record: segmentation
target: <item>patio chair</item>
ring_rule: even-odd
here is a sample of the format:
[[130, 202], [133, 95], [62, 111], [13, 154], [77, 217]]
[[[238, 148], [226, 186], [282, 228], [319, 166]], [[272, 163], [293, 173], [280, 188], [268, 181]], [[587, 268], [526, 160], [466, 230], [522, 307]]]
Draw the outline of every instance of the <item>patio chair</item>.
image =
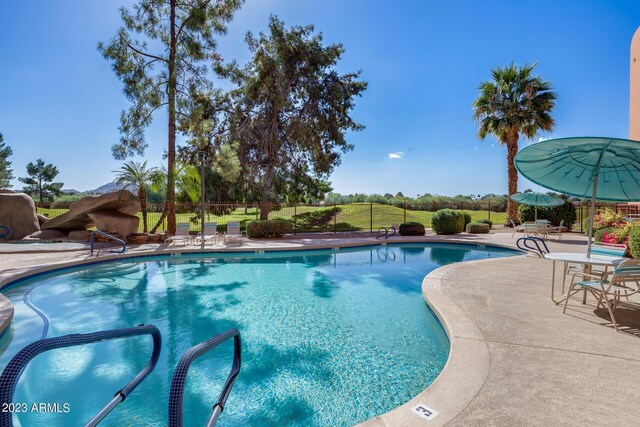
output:
[[229, 222], [227, 225], [227, 230], [225, 234], [223, 240], [225, 245], [230, 240], [239, 238], [243, 237], [242, 231], [240, 229], [240, 222]]
[[217, 226], [217, 222], [205, 222], [204, 227], [204, 235], [200, 231], [195, 238], [195, 244], [200, 243], [203, 239], [205, 243], [211, 240], [212, 244], [216, 244], [218, 239]]
[[564, 220], [561, 220], [559, 226], [551, 226], [547, 228], [547, 235], [553, 234], [557, 235], [559, 239], [562, 239], [562, 235], [564, 223]]
[[517, 226], [513, 220], [509, 220], [514, 230], [511, 237], [514, 237], [517, 232], [524, 232], [524, 227], [522, 224]]
[[[580, 272], [571, 273], [572, 279], [565, 302], [563, 313], [566, 313], [567, 308], [570, 297], [583, 290], [592, 294], [597, 300], [597, 307], [606, 305], [615, 330], [618, 331], [618, 326], [615, 316], [615, 310], [620, 305], [640, 308], [640, 303], [630, 301], [629, 296], [640, 293], [640, 260], [636, 259], [627, 259], [618, 265], [609, 280], [606, 274], [599, 274]], [[575, 280], [580, 277], [583, 280]], [[620, 300], [625, 297], [625, 301]]]
[[186, 245], [192, 240], [189, 234], [190, 227], [190, 223], [178, 223], [176, 226], [176, 234], [165, 239], [165, 243], [172, 243], [176, 242], [181, 241]]
[[525, 237], [537, 236], [541, 235], [542, 228], [546, 227], [542, 225], [535, 222], [526, 222], [522, 224], [523, 226], [523, 232]]

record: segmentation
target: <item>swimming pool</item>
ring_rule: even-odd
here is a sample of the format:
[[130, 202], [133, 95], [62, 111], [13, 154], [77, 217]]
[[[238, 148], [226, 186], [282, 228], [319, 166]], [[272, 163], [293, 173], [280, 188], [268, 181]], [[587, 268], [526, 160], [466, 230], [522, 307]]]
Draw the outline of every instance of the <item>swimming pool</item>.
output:
[[[428, 272], [440, 266], [459, 261], [510, 256], [517, 252], [499, 248], [444, 244], [403, 244], [349, 249], [251, 254], [190, 254], [149, 257], [77, 267], [28, 279], [3, 292], [15, 304], [14, 333], [3, 338], [0, 368], [23, 346], [42, 337], [44, 321], [25, 301], [39, 309], [48, 321], [47, 337], [134, 326], [142, 323], [155, 325], [162, 331], [163, 347], [157, 367], [135, 391], [102, 422], [107, 425], [145, 425], [166, 425], [169, 383], [180, 355], [191, 346], [235, 326], [243, 337], [243, 367], [220, 420], [220, 426], [261, 425], [348, 426], [390, 410], [406, 402], [434, 381], [448, 359], [449, 343], [443, 329], [422, 298], [421, 281]], [[13, 415], [21, 425], [83, 425], [146, 363], [151, 347], [149, 338], [136, 338], [48, 352], [37, 357], [27, 368], [15, 394], [14, 402], [68, 403], [69, 413], [26, 413]], [[230, 342], [197, 360], [190, 371], [185, 397], [185, 425], [203, 425], [228, 373], [233, 354]]]

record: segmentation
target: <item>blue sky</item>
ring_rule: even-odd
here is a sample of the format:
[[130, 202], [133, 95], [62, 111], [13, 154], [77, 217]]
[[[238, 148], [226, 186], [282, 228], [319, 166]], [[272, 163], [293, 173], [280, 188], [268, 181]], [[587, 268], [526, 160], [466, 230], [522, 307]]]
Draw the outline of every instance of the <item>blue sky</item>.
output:
[[[506, 193], [506, 150], [492, 139], [478, 141], [471, 108], [480, 81], [490, 78], [489, 68], [510, 63], [538, 62], [537, 72], [553, 83], [559, 97], [554, 115], [557, 125], [552, 137], [595, 135], [628, 137], [629, 46], [633, 33], [640, 24], [640, 2], [620, 0], [457, 1], [275, 0], [247, 0], [230, 26], [228, 35], [220, 39], [221, 56], [244, 63], [249, 57], [244, 41], [245, 32], [264, 30], [271, 12], [289, 24], [314, 24], [328, 42], [342, 42], [347, 50], [339, 67], [342, 72], [360, 69], [369, 87], [352, 114], [367, 128], [348, 137], [355, 146], [332, 176], [333, 188], [340, 193], [367, 192], [462, 194]], [[118, 139], [119, 113], [128, 105], [111, 67], [96, 50], [97, 41], [110, 39], [120, 25], [118, 5], [133, 2], [110, 0], [25, 0], [0, 4], [0, 131], [13, 150], [14, 175], [25, 176], [26, 163], [41, 158], [58, 166], [65, 188], [91, 189], [110, 181], [121, 162], [112, 158], [110, 148]], [[146, 157], [153, 164], [160, 164], [166, 141], [166, 113], [158, 113], [147, 133], [149, 147]], [[532, 186], [520, 179], [521, 190]]]

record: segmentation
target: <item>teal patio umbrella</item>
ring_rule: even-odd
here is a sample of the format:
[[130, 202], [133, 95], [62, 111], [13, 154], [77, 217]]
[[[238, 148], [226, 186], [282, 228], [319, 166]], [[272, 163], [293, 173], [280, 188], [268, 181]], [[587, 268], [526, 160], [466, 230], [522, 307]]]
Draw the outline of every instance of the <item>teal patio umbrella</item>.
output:
[[551, 190], [579, 197], [591, 198], [589, 230], [589, 244], [587, 256], [591, 255], [591, 245], [593, 229], [593, 219], [596, 199], [608, 201], [619, 201], [624, 202], [640, 200], [640, 141], [613, 138], [595, 137], [576, 137], [547, 140], [533, 144], [520, 150], [515, 158], [515, 166], [522, 175], [534, 183]]
[[525, 193], [516, 193], [511, 195], [510, 198], [515, 201], [522, 204], [534, 206], [535, 208], [535, 220], [537, 220], [537, 207], [550, 207], [559, 206], [564, 204], [564, 200], [558, 197], [553, 196], [546, 194], [534, 192], [527, 192]]

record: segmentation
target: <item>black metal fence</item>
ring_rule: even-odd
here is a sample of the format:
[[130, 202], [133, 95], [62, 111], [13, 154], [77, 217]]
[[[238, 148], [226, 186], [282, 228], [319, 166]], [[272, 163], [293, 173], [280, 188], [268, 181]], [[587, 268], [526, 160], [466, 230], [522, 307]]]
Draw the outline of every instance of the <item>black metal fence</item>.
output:
[[[319, 204], [315, 205], [303, 204], [292, 205], [274, 204], [263, 206], [256, 204], [228, 203], [211, 203], [206, 206], [205, 222], [217, 222], [219, 230], [225, 230], [227, 222], [238, 221], [243, 226], [249, 221], [259, 219], [262, 208], [268, 208], [268, 219], [284, 219], [292, 221], [293, 233], [316, 232], [376, 231], [380, 228], [411, 221], [419, 222], [430, 227], [432, 213], [439, 209], [448, 208], [469, 212], [473, 220], [488, 219], [499, 225], [506, 221], [506, 213], [498, 210], [502, 207], [493, 206], [489, 203], [482, 204], [446, 203], [412, 204], [407, 203], [396, 205], [375, 203]], [[177, 223], [190, 223], [192, 231], [200, 231], [200, 204], [176, 204]], [[37, 213], [53, 218], [69, 211], [69, 203], [37, 203]], [[163, 204], [148, 204], [147, 213], [147, 229], [151, 230], [162, 216]], [[166, 229], [166, 218], [158, 229], [160, 231]], [[142, 221], [140, 221], [140, 231], [144, 230]], [[137, 214], [142, 218], [142, 213]]]
[[[375, 231], [380, 228], [411, 221], [420, 222], [429, 228], [432, 214], [439, 209], [448, 208], [468, 212], [473, 220], [490, 219], [496, 226], [506, 223], [506, 213], [503, 205], [493, 207], [490, 202], [468, 204], [462, 203], [438, 203], [420, 204], [406, 203], [397, 205], [374, 203], [326, 204], [311, 205], [307, 204], [288, 205], [274, 204], [266, 206], [269, 210], [268, 219], [284, 219], [292, 221], [293, 233], [320, 232]], [[249, 221], [259, 219], [262, 206], [258, 204], [226, 203], [211, 203], [206, 206], [205, 221], [217, 223], [220, 230], [225, 230], [227, 222], [238, 221], [243, 226]], [[191, 231], [200, 231], [200, 204], [176, 204], [177, 222], [187, 222], [191, 224]], [[596, 213], [606, 208], [626, 214], [640, 215], [640, 205], [621, 203], [596, 203]], [[52, 218], [69, 211], [69, 203], [37, 203], [37, 212]], [[582, 232], [584, 219], [588, 217], [590, 206], [588, 202], [575, 202], [577, 219], [574, 230]], [[163, 204], [148, 204], [147, 215], [148, 230], [152, 229], [161, 218]], [[161, 231], [166, 229], [166, 218], [157, 230]], [[140, 231], [143, 231], [143, 222], [140, 221]]]

